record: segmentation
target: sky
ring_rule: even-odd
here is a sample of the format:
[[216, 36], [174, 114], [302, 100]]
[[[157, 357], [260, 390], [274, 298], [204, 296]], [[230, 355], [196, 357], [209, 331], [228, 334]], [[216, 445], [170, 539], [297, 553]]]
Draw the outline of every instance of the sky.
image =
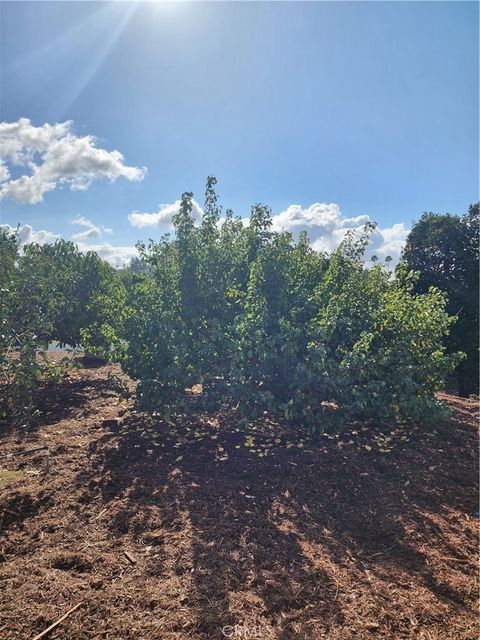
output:
[[206, 176], [216, 174], [222, 205], [247, 219], [252, 203], [261, 202], [271, 205], [276, 229], [307, 230], [315, 249], [333, 250], [348, 228], [357, 228], [367, 220], [378, 222], [371, 249], [381, 258], [391, 254], [396, 261], [411, 224], [425, 211], [465, 213], [470, 203], [479, 199], [479, 5], [475, 2], [35, 2], [0, 2], [0, 225], [21, 226], [22, 241], [48, 242], [60, 237], [76, 241], [83, 250], [94, 249], [116, 266], [133, 257], [135, 240], [157, 238], [169, 229], [182, 192], [194, 191], [196, 217], [200, 218]]

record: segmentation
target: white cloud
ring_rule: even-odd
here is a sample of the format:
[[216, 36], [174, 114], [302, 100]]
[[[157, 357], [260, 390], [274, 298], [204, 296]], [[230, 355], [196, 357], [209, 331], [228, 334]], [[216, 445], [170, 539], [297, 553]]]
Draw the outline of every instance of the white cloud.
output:
[[86, 230], [75, 234], [71, 237], [75, 240], [81, 241], [85, 240], [89, 240], [102, 237], [103, 233], [112, 233], [112, 229], [104, 226], [95, 224], [85, 217], [82, 216], [72, 220], [72, 224], [87, 228]]
[[135, 246], [116, 246], [106, 242], [100, 243], [94, 243], [78, 242], [77, 245], [80, 251], [85, 252], [90, 251], [94, 251], [103, 259], [110, 263], [110, 265], [116, 268], [127, 266], [132, 258], [138, 256], [138, 252]]
[[[348, 229], [360, 230], [363, 225], [371, 219], [368, 215], [362, 215], [352, 218], [344, 218], [338, 205], [333, 203], [316, 203], [304, 208], [299, 205], [291, 205], [285, 210], [278, 214], [273, 216], [273, 231], [285, 230], [291, 232], [296, 240], [302, 231], [306, 231], [313, 248], [319, 251], [333, 252], [344, 238]], [[388, 255], [392, 257], [393, 263], [397, 263], [408, 232], [403, 222], [386, 228], [377, 227], [371, 237], [367, 253], [367, 259], [375, 253], [379, 258], [384, 258]]]
[[[76, 243], [80, 251], [84, 252], [91, 251], [95, 251], [98, 255], [111, 264], [114, 268], [119, 268], [129, 264], [132, 257], [138, 256], [137, 249], [133, 246], [116, 246], [106, 242], [98, 243], [92, 243], [81, 241]], [[31, 225], [25, 224], [20, 227], [18, 233], [18, 239], [21, 247], [27, 244], [33, 243], [44, 244], [53, 242], [61, 237], [59, 234], [43, 230], [34, 231]], [[16, 232], [16, 228], [6, 224], [1, 224], [0, 229], [3, 229], [10, 233]], [[86, 226], [89, 221], [83, 217], [75, 221], [79, 224]]]
[[[370, 220], [369, 215], [361, 215], [351, 218], [344, 217], [337, 204], [316, 203], [304, 208], [299, 205], [291, 205], [285, 210], [273, 217], [273, 231], [287, 230], [297, 239], [302, 231], [306, 231], [313, 248], [319, 251], [333, 252], [343, 239], [348, 229], [360, 230], [364, 224]], [[128, 264], [132, 257], [138, 255], [135, 247], [127, 245], [116, 246], [106, 242], [93, 242], [103, 237], [103, 233], [111, 233], [111, 229], [99, 225], [82, 216], [75, 219], [71, 223], [86, 229], [73, 236], [81, 251], [93, 250], [115, 267], [120, 267]], [[371, 236], [366, 258], [367, 262], [374, 253], [382, 260], [389, 255], [393, 260], [393, 264], [397, 263], [409, 231], [403, 222], [387, 227], [377, 227]], [[132, 212], [129, 217], [131, 224], [139, 228], [150, 227], [171, 227], [173, 215], [179, 211], [180, 200], [170, 205], [161, 205], [157, 213], [148, 213]], [[21, 229], [22, 244], [29, 242], [51, 242], [60, 236], [43, 230], [35, 232], [30, 225], [24, 225]], [[199, 205], [194, 201], [193, 213], [197, 222], [201, 219], [203, 212]], [[13, 230], [9, 225], [1, 225], [5, 228]], [[248, 220], [243, 220], [244, 224], [248, 224]]]
[[[347, 230], [352, 229], [359, 231], [365, 223], [371, 220], [369, 216], [364, 214], [350, 218], [344, 217], [338, 205], [333, 203], [316, 203], [304, 208], [300, 205], [294, 204], [278, 214], [274, 215], [272, 219], [272, 230], [278, 232], [283, 230], [291, 232], [296, 241], [302, 231], [306, 231], [310, 242], [314, 250], [332, 252], [337, 248], [344, 238]], [[377, 227], [371, 236], [367, 256], [367, 260], [374, 254], [382, 259], [390, 255], [396, 264], [403, 248], [408, 231], [402, 222], [389, 227]], [[151, 213], [132, 212], [128, 217], [131, 224], [137, 228], [154, 227], [172, 228], [172, 217], [179, 211], [180, 199], [174, 203], [160, 205], [157, 212]], [[197, 202], [193, 200], [193, 214], [196, 221], [202, 220], [203, 211]], [[248, 224], [248, 219], [242, 219], [243, 224]]]
[[[86, 190], [95, 179], [106, 178], [113, 182], [119, 177], [123, 177], [130, 181], [142, 181], [147, 169], [125, 165], [123, 156], [118, 150], [110, 151], [97, 147], [95, 137], [90, 135], [79, 137], [72, 132], [73, 123], [69, 121], [52, 125], [46, 124], [35, 128], [27, 118], [22, 118], [15, 122], [10, 123], [4, 122], [0, 123], [0, 198], [8, 197], [23, 203], [34, 204], [43, 201], [44, 194], [60, 185], [68, 184], [72, 190]], [[23, 175], [17, 179], [12, 179], [6, 163], [27, 168], [31, 175]]]
[[9, 169], [2, 159], [0, 157], [0, 183], [4, 182], [9, 179], [10, 175]]
[[[172, 222], [173, 218], [179, 211], [182, 200], [178, 200], [171, 204], [160, 204], [157, 212], [151, 213], [144, 213], [136, 211], [129, 214], [128, 219], [132, 225], [139, 228], [154, 227], [159, 227], [172, 228], [173, 223]], [[192, 200], [192, 213], [195, 220], [200, 221], [203, 215], [203, 211], [198, 203], [194, 200]]]
[[[60, 237], [59, 235], [45, 230], [34, 231], [30, 225], [26, 224], [20, 226], [18, 230], [18, 239], [20, 246], [32, 243], [36, 243], [41, 245], [46, 243], [53, 242]], [[17, 229], [7, 224], [1, 224], [0, 228], [8, 232], [6, 233], [13, 234]]]
[[100, 238], [102, 234], [98, 227], [93, 227], [85, 231], [77, 233], [72, 236], [72, 239], [78, 241], [89, 239]]
[[[405, 227], [404, 223], [396, 223], [392, 227], [382, 228], [377, 227], [370, 247], [370, 254], [376, 253], [380, 258], [384, 258], [389, 255], [393, 258], [394, 263], [398, 262], [398, 259], [404, 247], [409, 230]], [[378, 241], [375, 244], [375, 241], [379, 235]]]

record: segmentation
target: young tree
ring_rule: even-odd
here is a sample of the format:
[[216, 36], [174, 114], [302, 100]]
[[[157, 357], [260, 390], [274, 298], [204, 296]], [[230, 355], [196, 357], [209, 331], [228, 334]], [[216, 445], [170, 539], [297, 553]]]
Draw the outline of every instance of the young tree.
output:
[[33, 269], [44, 281], [43, 298], [39, 303], [45, 310], [51, 326], [49, 340], [59, 342], [61, 346], [67, 345], [74, 347], [82, 345], [90, 351], [106, 356], [118, 338], [122, 321], [125, 293], [125, 289], [117, 272], [93, 251], [82, 253], [73, 242], [58, 240], [54, 243], [41, 246], [37, 244], [27, 245], [18, 262], [19, 269]]
[[93, 352], [103, 355], [112, 355], [112, 347], [120, 344], [120, 332], [124, 310], [124, 288], [115, 271], [95, 253], [82, 254], [72, 243], [61, 240], [49, 245], [30, 244], [20, 249], [16, 235], [0, 230], [0, 387], [0, 416], [12, 418], [17, 425], [29, 425], [33, 423], [37, 413], [36, 398], [38, 387], [47, 380], [59, 380], [63, 367], [54, 366], [47, 354], [48, 344], [53, 341], [74, 346], [81, 344]]
[[23, 261], [20, 251], [16, 233], [10, 234], [0, 229], [0, 401], [0, 418], [12, 420], [17, 426], [28, 427], [32, 425], [38, 413], [36, 405], [36, 392], [39, 385], [49, 380], [58, 379], [60, 372], [49, 360], [46, 352], [52, 328], [49, 312], [50, 306], [48, 278], [35, 259]]
[[363, 257], [373, 225], [366, 225], [359, 238], [350, 232], [338, 250], [330, 257], [312, 251], [304, 234], [296, 244], [289, 233], [273, 233], [270, 208], [259, 204], [252, 207], [249, 224], [245, 225], [229, 211], [222, 221], [212, 178], [207, 181], [204, 221], [197, 228], [192, 215], [192, 193], [183, 194], [180, 210], [174, 220], [175, 239], [165, 236], [159, 241], [139, 246], [142, 261], [148, 267], [131, 292], [126, 324], [124, 370], [139, 381], [137, 395], [139, 405], [168, 419], [191, 409], [193, 403], [187, 389], [200, 382], [204, 388], [195, 403], [210, 407], [232, 400], [247, 420], [267, 411], [282, 415], [288, 420], [309, 425], [313, 432], [342, 424], [347, 419], [358, 418], [382, 421], [406, 419], [424, 420], [436, 418], [440, 405], [434, 394], [458, 359], [456, 355], [446, 356], [441, 342], [450, 324], [443, 295], [437, 290], [415, 294], [413, 275], [394, 277], [382, 263], [367, 269]]

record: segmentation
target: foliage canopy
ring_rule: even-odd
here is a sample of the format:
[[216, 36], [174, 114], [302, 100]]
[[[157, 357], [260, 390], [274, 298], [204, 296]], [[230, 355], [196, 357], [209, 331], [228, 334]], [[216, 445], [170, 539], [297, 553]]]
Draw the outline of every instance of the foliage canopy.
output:
[[284, 416], [287, 420], [309, 425], [313, 432], [355, 418], [368, 418], [380, 421], [409, 418], [424, 420], [437, 417], [440, 406], [434, 394], [461, 358], [456, 354], [446, 355], [442, 341], [452, 322], [446, 311], [446, 296], [434, 287], [423, 293], [415, 293], [415, 274], [403, 272], [394, 276], [381, 264], [366, 269], [363, 257], [373, 225], [367, 224], [359, 238], [350, 233], [331, 257], [314, 251], [304, 235], [295, 243], [289, 233], [271, 231], [272, 218], [268, 206], [253, 205], [248, 226], [228, 211], [222, 225], [213, 176], [207, 181], [204, 218], [198, 228], [194, 223], [191, 192], [183, 194], [178, 215], [174, 218], [175, 239], [165, 235], [158, 241], [138, 245], [145, 268], [129, 293], [125, 327], [125, 371], [138, 381], [137, 398], [139, 406], [167, 418], [188, 410], [191, 402], [187, 389], [202, 383], [203, 392], [196, 400], [209, 409], [231, 399], [246, 419], [252, 419], [267, 411]]
[[83, 255], [73, 243], [60, 240], [50, 245], [29, 244], [20, 251], [16, 233], [11, 234], [0, 229], [0, 383], [2, 392], [0, 398], [0, 417], [11, 416], [18, 425], [30, 425], [36, 416], [35, 393], [39, 383], [58, 379], [62, 371], [48, 360], [47, 351], [49, 343], [54, 342], [75, 347], [81, 344], [92, 352], [105, 354], [118, 344], [125, 296], [124, 287], [117, 273], [93, 251]]
[[420, 272], [414, 290], [421, 293], [427, 292], [432, 285], [446, 292], [448, 297], [447, 310], [450, 315], [458, 317], [446, 341], [447, 348], [450, 353], [460, 350], [466, 353], [467, 357], [457, 368], [460, 395], [467, 396], [472, 393], [478, 393], [479, 357], [479, 258], [480, 204], [470, 205], [468, 213], [461, 217], [448, 214], [425, 213], [413, 227], [408, 237], [403, 254], [403, 258], [408, 268]]
[[[29, 245], [20, 250], [16, 236], [0, 230], [0, 383], [4, 392], [0, 412], [24, 423], [32, 422], [35, 413], [34, 394], [38, 383], [59, 375], [45, 355], [50, 341], [77, 346], [120, 362], [125, 372], [138, 381], [137, 405], [168, 420], [199, 406], [211, 410], [226, 402], [234, 403], [245, 422], [268, 412], [316, 431], [337, 428], [351, 419], [382, 421], [436, 419], [442, 407], [434, 395], [461, 359], [454, 341], [448, 354], [444, 342], [452, 324], [442, 280], [429, 282], [407, 268], [408, 260], [393, 274], [378, 260], [368, 269], [363, 258], [374, 225], [368, 223], [360, 234], [349, 233], [331, 256], [313, 250], [304, 234], [295, 242], [289, 232], [273, 232], [271, 210], [263, 204], [254, 205], [247, 225], [229, 210], [222, 217], [213, 177], [207, 178], [204, 215], [198, 227], [192, 214], [192, 193], [184, 193], [174, 222], [175, 236], [138, 244], [139, 256], [131, 266], [118, 273], [91, 251], [83, 255], [73, 243], [60, 240], [51, 245]], [[190, 389], [202, 384], [202, 392], [193, 398]], [[412, 256], [413, 241], [407, 246], [406, 257]], [[464, 286], [470, 292], [469, 275]], [[461, 267], [457, 256], [456, 274]]]

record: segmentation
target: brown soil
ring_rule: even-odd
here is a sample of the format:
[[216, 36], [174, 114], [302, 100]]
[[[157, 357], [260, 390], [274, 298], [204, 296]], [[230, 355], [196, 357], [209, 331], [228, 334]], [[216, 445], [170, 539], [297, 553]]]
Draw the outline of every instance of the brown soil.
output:
[[246, 435], [231, 412], [180, 420], [176, 429], [133, 411], [129, 404], [121, 403], [108, 384], [108, 373], [117, 368], [99, 365], [72, 372], [63, 385], [45, 391], [43, 423], [27, 437], [4, 429], [0, 436], [0, 454], [45, 444], [50, 447], [50, 472], [45, 475], [43, 453], [0, 461], [0, 638], [30, 640], [79, 602], [80, 607], [46, 636], [51, 639], [218, 640], [225, 637], [289, 640], [391, 638], [477, 639], [477, 530], [478, 520], [476, 402], [445, 395], [454, 412], [450, 420], [432, 427], [383, 430], [354, 425], [348, 434], [312, 440], [305, 434], [282, 433], [277, 439], [267, 418]]

